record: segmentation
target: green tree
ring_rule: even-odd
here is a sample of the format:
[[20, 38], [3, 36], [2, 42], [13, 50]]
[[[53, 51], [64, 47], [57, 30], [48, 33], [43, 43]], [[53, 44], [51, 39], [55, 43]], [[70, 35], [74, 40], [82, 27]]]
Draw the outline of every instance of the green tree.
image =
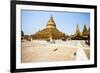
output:
[[86, 36], [88, 31], [86, 26], [85, 23], [83, 28], [82, 35], [85, 36]]
[[21, 36], [24, 36], [24, 33], [21, 29]]

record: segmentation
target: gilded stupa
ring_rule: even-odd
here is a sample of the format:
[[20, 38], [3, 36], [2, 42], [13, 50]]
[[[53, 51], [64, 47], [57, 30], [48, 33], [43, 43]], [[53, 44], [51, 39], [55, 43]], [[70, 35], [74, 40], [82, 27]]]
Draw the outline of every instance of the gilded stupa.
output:
[[52, 16], [51, 16], [47, 23], [46, 27], [42, 30], [37, 32], [34, 34], [32, 36], [33, 39], [39, 39], [43, 40], [41, 39], [46, 40], [52, 38], [54, 40], [61, 39], [65, 39], [66, 37], [64, 33], [60, 31], [56, 28], [56, 24], [55, 21], [54, 21]]

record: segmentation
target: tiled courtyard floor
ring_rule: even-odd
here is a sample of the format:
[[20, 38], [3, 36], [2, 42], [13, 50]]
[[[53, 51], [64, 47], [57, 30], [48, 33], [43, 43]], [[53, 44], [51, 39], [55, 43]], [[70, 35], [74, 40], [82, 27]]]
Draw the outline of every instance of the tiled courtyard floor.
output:
[[46, 41], [42, 41], [34, 40], [32, 41], [26, 41], [22, 42], [21, 55], [21, 59], [22, 63], [38, 62], [44, 62], [51, 61], [49, 62], [54, 61], [68, 61], [83, 60], [88, 60], [90, 56], [90, 47], [84, 43], [86, 42], [84, 41], [80, 41], [76, 40], [70, 41], [72, 40], [65, 41], [61, 41], [59, 40], [55, 41], [55, 43], [54, 44]]

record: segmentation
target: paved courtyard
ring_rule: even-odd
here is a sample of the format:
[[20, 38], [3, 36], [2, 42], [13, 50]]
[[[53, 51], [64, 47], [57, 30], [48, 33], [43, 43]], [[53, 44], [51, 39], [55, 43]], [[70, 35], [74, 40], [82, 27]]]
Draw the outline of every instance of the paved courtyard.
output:
[[22, 42], [21, 55], [21, 59], [22, 63], [38, 62], [45, 62], [49, 61], [47, 62], [51, 61], [49, 62], [54, 61], [68, 61], [83, 60], [89, 60], [90, 56], [90, 47], [84, 43], [86, 42], [84, 41], [74, 40], [70, 40], [64, 41], [56, 40], [55, 43], [51, 43], [46, 41], [34, 40], [32, 41], [26, 41]]

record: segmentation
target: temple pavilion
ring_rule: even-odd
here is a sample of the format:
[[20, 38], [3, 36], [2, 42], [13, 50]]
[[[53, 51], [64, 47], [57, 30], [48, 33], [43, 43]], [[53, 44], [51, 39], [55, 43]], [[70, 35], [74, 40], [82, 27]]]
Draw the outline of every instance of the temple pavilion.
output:
[[32, 39], [36, 39], [45, 40], [51, 39], [56, 40], [62, 39], [66, 39], [66, 35], [62, 32], [57, 29], [56, 24], [52, 16], [51, 16], [47, 23], [45, 28], [44, 29], [39, 31], [32, 35]]

